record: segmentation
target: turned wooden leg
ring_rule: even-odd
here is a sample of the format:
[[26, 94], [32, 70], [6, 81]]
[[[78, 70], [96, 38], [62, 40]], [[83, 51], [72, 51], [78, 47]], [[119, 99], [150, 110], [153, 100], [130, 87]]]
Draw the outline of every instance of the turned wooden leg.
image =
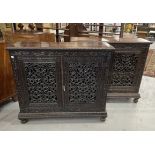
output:
[[28, 119], [20, 119], [21, 123], [24, 124], [28, 122]]
[[106, 119], [104, 116], [101, 116], [100, 119], [100, 121], [104, 122]]
[[139, 98], [134, 98], [133, 101], [135, 103], [137, 103]]

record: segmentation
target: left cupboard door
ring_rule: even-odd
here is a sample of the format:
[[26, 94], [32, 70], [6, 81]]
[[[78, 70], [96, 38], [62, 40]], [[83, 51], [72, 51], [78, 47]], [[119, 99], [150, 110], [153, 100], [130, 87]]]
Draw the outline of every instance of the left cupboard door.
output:
[[13, 64], [14, 72], [16, 80], [17, 90], [19, 102], [20, 110], [20, 112], [25, 113], [39, 113], [56, 112], [63, 111], [62, 90], [62, 84], [61, 57], [57, 56], [51, 56], [53, 57], [45, 56], [42, 57], [38, 56], [33, 57], [31, 56], [11, 56]]

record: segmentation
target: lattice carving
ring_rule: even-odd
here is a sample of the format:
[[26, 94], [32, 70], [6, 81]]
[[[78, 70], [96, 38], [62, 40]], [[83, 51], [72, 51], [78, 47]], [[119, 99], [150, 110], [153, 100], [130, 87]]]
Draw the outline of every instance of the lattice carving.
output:
[[55, 103], [57, 102], [56, 87], [57, 89], [56, 80], [56, 64], [54, 63], [25, 63], [25, 72], [27, 81], [27, 85], [29, 93], [29, 97], [30, 103]]
[[136, 66], [138, 59], [137, 55], [133, 54], [128, 55], [126, 54], [122, 54], [116, 53], [114, 58], [114, 62], [113, 71], [126, 72], [131, 72], [129, 71], [134, 72], [136, 70]]
[[116, 51], [123, 51], [121, 52], [128, 51], [141, 51], [139, 50], [143, 51], [146, 51], [148, 49], [149, 45], [147, 44], [141, 44], [129, 43], [125, 44], [127, 43], [111, 43], [112, 46], [116, 48]]
[[137, 67], [136, 67], [138, 60], [138, 56], [135, 54], [124, 54], [116, 53], [114, 59], [113, 71], [112, 78], [112, 86], [132, 86], [134, 83], [134, 77], [136, 70]]
[[134, 74], [130, 73], [128, 74], [114, 73], [111, 75], [113, 76], [112, 83], [113, 86], [132, 86], [134, 82]]
[[87, 62], [83, 64], [79, 62], [69, 63], [69, 99], [70, 103], [94, 103], [96, 100], [96, 92], [97, 88], [96, 75], [96, 67], [97, 67], [95, 63]]

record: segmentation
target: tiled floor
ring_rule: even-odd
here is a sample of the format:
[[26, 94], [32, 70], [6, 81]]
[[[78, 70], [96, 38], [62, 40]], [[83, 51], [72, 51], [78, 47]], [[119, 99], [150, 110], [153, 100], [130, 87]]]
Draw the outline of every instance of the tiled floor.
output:
[[12, 102], [1, 107], [0, 108], [0, 130], [25, 130], [23, 131], [32, 130], [70, 130], [68, 131], [75, 130], [96, 130], [94, 131], [101, 130], [112, 130], [116, 131], [121, 130], [125, 131], [128, 130], [155, 130], [155, 78], [154, 78], [143, 76], [143, 77], [140, 89], [141, 98], [137, 104], [133, 103], [132, 100], [109, 100], [107, 104], [107, 108], [108, 116], [105, 122], [100, 122], [99, 118], [73, 118], [75, 119], [67, 118], [60, 118], [54, 119], [56, 118], [46, 119], [37, 119], [31, 120], [26, 124], [21, 124], [17, 117], [19, 111], [18, 102], [14, 103]]

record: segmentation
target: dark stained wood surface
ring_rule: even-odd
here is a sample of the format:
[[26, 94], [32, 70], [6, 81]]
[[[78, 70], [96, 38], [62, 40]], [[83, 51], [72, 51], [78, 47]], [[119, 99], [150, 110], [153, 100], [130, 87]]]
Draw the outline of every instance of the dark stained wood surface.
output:
[[15, 49], [22, 48], [27, 49], [31, 48], [35, 49], [42, 48], [50, 49], [54, 48], [61, 49], [67, 48], [65, 49], [115, 49], [112, 46], [105, 42], [101, 42], [101, 41], [99, 42], [89, 41], [87, 42], [62, 42], [58, 43], [54, 42], [55, 43], [43, 42], [17, 42], [13, 44], [8, 44], [8, 49]]
[[71, 37], [71, 41], [73, 42], [82, 41], [88, 41], [86, 42], [93, 41], [99, 41], [111, 43], [143, 43], [141, 44], [145, 43], [149, 43], [147, 44], [153, 43], [145, 39], [141, 38], [113, 38], [115, 37], [107, 38], [92, 37]]
[[108, 43], [115, 47], [114, 60], [113, 67], [112, 80], [110, 88], [108, 93], [108, 97], [113, 98], [134, 98], [133, 102], [137, 103], [139, 98], [140, 98], [139, 90], [143, 73], [144, 68], [147, 55], [151, 42], [144, 39], [138, 38], [121, 38], [119, 39], [109, 39]]
[[105, 120], [107, 115], [106, 108], [106, 102], [107, 92], [109, 84], [109, 79], [111, 72], [112, 60], [113, 54], [115, 49], [107, 43], [101, 42], [95, 42], [81, 42], [55, 43], [51, 44], [47, 43], [24, 43], [22, 44], [18, 43], [13, 45], [9, 49], [16, 79], [17, 86], [20, 111], [18, 117], [23, 123], [27, 122], [29, 118], [37, 118], [60, 117], [79, 117], [100, 116], [101, 120]]
[[140, 43], [141, 44], [145, 43], [146, 45], [146, 43], [150, 44], [151, 42], [145, 39], [141, 38], [117, 38], [119, 39], [113, 38], [109, 38], [107, 39], [108, 41], [106, 42], [113, 43], [137, 43], [135, 44]]

